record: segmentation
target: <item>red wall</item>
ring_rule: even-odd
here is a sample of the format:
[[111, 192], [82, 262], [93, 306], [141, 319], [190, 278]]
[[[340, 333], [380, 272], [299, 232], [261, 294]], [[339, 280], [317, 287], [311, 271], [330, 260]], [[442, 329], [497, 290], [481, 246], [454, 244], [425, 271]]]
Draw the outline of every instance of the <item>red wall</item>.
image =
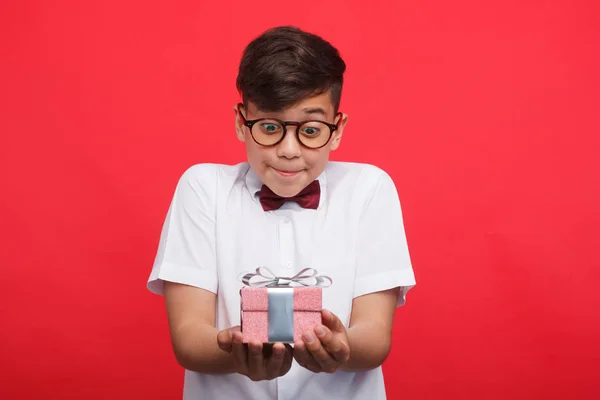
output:
[[598, 283], [600, 276], [600, 183], [599, 52], [598, 3], [591, 1], [389, 1], [370, 11], [359, 1], [295, 2], [17, 1], [0, 5], [0, 220], [3, 228], [0, 252], [0, 399], [179, 399], [183, 376], [172, 355], [162, 299], [145, 290], [162, 223], [178, 177], [190, 165], [201, 162], [236, 163], [245, 155], [234, 135], [232, 106], [238, 99], [234, 84], [240, 52], [250, 39], [272, 25], [291, 23], [321, 34], [338, 46], [349, 65], [342, 109], [351, 115], [344, 142], [333, 158], [374, 163], [386, 169], [395, 180], [403, 203], [407, 232], [418, 283], [397, 316], [393, 350], [384, 367], [390, 399], [600, 399], [600, 333]]

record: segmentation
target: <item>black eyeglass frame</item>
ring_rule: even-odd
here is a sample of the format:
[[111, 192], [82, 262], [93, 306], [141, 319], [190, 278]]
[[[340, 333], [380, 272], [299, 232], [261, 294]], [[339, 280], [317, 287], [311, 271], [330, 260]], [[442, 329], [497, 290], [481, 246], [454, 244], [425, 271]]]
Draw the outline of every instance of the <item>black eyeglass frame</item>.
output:
[[[287, 126], [296, 126], [296, 136], [299, 143], [305, 147], [311, 149], [318, 149], [327, 145], [336, 130], [339, 129], [339, 124], [342, 118], [342, 113], [340, 112], [336, 113], [336, 118], [339, 114], [340, 118], [337, 124], [332, 124], [324, 121], [318, 120], [292, 121], [283, 121], [276, 118], [261, 118], [248, 121], [241, 111], [243, 104], [239, 102], [238, 107], [238, 111], [243, 121], [244, 125], [250, 129], [250, 133], [254, 141], [259, 145], [265, 147], [272, 147], [277, 145], [283, 141], [288, 131]], [[324, 124], [330, 128], [330, 132], [329, 137], [323, 145], [316, 147], [307, 146], [300, 138], [300, 126], [310, 122], [316, 122]], [[256, 123], [267, 120], [278, 122], [282, 126], [284, 131], [282, 137], [276, 142], [269, 145], [265, 145], [257, 141], [252, 132], [252, 128]]]

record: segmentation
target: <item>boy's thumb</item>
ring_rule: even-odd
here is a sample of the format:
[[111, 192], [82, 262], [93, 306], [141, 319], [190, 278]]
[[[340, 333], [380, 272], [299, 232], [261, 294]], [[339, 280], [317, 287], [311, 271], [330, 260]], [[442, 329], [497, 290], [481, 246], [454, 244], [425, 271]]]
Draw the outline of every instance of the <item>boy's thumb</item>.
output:
[[339, 332], [343, 332], [344, 330], [343, 324], [342, 324], [340, 319], [334, 314], [331, 312], [327, 310], [323, 310], [322, 315], [323, 325], [327, 326], [331, 331]]

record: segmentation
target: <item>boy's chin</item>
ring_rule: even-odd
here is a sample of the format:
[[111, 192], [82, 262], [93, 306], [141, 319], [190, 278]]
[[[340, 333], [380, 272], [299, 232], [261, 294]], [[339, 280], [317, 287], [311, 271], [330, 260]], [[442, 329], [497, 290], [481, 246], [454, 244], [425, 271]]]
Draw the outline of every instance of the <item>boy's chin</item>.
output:
[[271, 177], [275, 179], [269, 179], [265, 182], [268, 187], [277, 195], [285, 198], [292, 197], [296, 195], [306, 187], [310, 182], [306, 180], [306, 176], [298, 177], [298, 179], [288, 180], [290, 179], [285, 179], [281, 180], [276, 177]]
[[279, 196], [286, 198], [295, 196], [307, 186], [307, 184], [282, 185], [276, 183], [267, 184], [272, 191]]

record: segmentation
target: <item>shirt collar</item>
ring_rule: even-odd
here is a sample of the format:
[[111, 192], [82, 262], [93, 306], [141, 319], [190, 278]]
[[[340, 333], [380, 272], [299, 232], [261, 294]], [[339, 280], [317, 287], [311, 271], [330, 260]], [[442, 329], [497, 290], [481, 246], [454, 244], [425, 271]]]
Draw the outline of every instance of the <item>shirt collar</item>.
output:
[[[246, 186], [251, 196], [254, 201], [259, 202], [259, 199], [258, 195], [262, 187], [263, 183], [251, 167], [248, 164], [248, 170], [246, 174], [245, 181]], [[319, 204], [319, 209], [323, 203], [326, 197], [326, 188], [327, 184], [326, 177], [326, 173], [327, 167], [318, 177], [317, 180], [319, 181], [321, 192]]]

